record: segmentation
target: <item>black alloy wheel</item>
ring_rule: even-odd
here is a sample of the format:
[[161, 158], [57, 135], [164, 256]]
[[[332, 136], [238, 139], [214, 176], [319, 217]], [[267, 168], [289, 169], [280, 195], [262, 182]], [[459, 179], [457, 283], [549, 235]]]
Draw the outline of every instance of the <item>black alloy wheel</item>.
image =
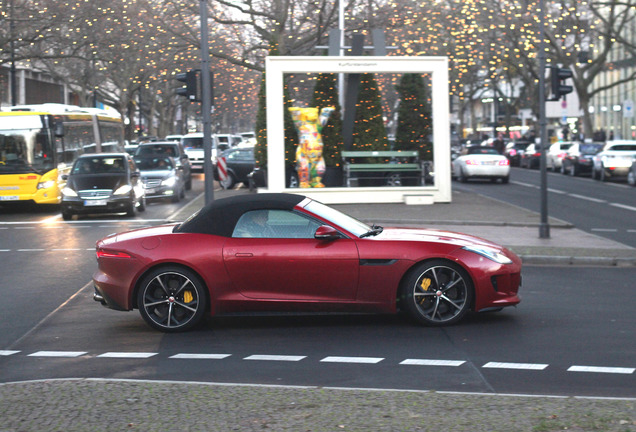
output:
[[405, 280], [401, 288], [401, 305], [408, 315], [418, 323], [430, 326], [440, 326], [453, 324], [460, 320], [470, 309], [473, 301], [474, 290], [472, 281], [466, 272], [459, 266], [451, 262], [443, 260], [434, 260], [420, 264], [414, 268]]
[[143, 318], [151, 327], [164, 332], [180, 332], [190, 329], [200, 322], [205, 312], [207, 295], [203, 284], [195, 273], [187, 269], [175, 266], [157, 268], [144, 277], [137, 294], [137, 305]]

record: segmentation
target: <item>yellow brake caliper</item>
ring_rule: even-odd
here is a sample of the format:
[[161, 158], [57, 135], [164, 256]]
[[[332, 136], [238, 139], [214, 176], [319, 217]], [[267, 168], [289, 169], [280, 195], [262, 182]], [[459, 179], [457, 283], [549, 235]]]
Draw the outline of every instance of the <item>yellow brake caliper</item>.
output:
[[187, 290], [185, 291], [183, 296], [184, 300], [185, 303], [189, 303], [193, 301], [193, 296], [191, 291]]
[[[424, 292], [427, 292], [432, 282], [430, 278], [424, 278], [421, 283], [420, 286]], [[422, 297], [420, 301], [420, 304], [424, 302], [426, 298], [424, 297]]]

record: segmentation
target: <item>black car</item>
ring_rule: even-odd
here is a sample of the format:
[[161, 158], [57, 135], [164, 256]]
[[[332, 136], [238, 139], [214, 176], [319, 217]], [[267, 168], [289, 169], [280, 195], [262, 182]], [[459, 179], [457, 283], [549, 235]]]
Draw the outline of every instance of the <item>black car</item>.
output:
[[225, 159], [227, 177], [221, 180], [219, 176], [218, 163], [218, 158], [213, 167], [215, 180], [219, 181], [220, 185], [225, 189], [230, 189], [238, 183], [242, 183], [248, 187], [249, 181], [248, 175], [254, 170], [255, 164], [254, 147], [236, 147], [224, 151], [218, 156]]
[[561, 173], [573, 176], [584, 174], [591, 174], [594, 166], [593, 157], [603, 149], [603, 143], [574, 143], [568, 150], [562, 161]]
[[188, 156], [185, 151], [184, 147], [180, 142], [168, 141], [164, 141], [160, 142], [140, 143], [136, 150], [135, 156], [140, 156], [160, 154], [166, 155], [174, 158], [178, 168], [182, 167], [186, 190], [190, 190], [192, 186], [192, 174], [191, 165]]
[[144, 190], [140, 180], [140, 174], [131, 156], [127, 153], [104, 153], [102, 154], [86, 154], [79, 157], [73, 165], [69, 175], [64, 175], [63, 179], [67, 182], [62, 191], [61, 211], [64, 220], [69, 220], [76, 214], [114, 213], [125, 213], [129, 216], [135, 216], [135, 210], [145, 211], [145, 199]]
[[506, 148], [504, 151], [504, 155], [509, 159], [511, 166], [519, 166], [521, 158], [526, 149], [531, 143], [530, 141], [515, 141], [515, 142], [507, 144]]
[[185, 184], [183, 172], [183, 167], [177, 167], [174, 158], [164, 155], [150, 155], [146, 156], [135, 156], [134, 160], [140, 172], [142, 182], [145, 192], [146, 199], [153, 199], [168, 198], [173, 202], [179, 202], [185, 195]]
[[540, 162], [542, 150], [542, 145], [538, 144], [531, 143], [525, 150], [521, 157], [520, 161], [519, 166], [523, 168], [535, 169], [540, 167]]

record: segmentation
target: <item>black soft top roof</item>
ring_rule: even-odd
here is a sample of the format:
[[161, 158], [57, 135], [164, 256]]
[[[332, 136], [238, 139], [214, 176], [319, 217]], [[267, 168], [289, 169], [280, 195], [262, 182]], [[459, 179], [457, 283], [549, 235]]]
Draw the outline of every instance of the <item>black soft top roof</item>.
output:
[[231, 237], [238, 219], [247, 211], [269, 209], [292, 210], [296, 205], [304, 200], [306, 196], [291, 194], [273, 193], [241, 195], [216, 200], [207, 205], [184, 222], [175, 228], [175, 232], [209, 234], [227, 237]]

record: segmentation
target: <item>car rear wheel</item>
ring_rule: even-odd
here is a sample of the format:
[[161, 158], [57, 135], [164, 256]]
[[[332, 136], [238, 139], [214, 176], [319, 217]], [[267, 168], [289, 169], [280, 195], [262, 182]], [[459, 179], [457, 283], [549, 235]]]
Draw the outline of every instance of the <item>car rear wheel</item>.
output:
[[470, 309], [473, 299], [473, 284], [467, 273], [460, 267], [453, 263], [442, 260], [433, 260], [419, 265], [406, 277], [401, 288], [401, 306], [408, 314], [412, 318], [419, 323], [431, 326], [439, 326], [453, 324], [460, 320]]
[[629, 185], [634, 186], [636, 186], [636, 171], [633, 169], [631, 169], [628, 173], [627, 177], [627, 181]]
[[206, 296], [203, 284], [195, 273], [187, 269], [174, 266], [157, 268], [144, 277], [137, 295], [137, 305], [143, 318], [151, 327], [164, 332], [178, 332], [188, 330], [200, 322], [205, 312]]

